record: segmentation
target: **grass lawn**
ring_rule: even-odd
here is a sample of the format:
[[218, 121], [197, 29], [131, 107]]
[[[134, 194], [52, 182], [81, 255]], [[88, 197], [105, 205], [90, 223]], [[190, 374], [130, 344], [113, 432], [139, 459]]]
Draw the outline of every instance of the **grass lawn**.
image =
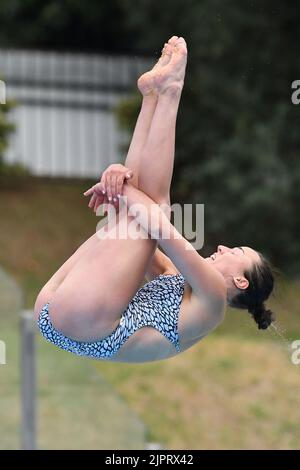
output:
[[[133, 440], [142, 448], [145, 439], [161, 442], [165, 448], [182, 449], [284, 449], [300, 447], [299, 366], [292, 365], [287, 344], [274, 333], [258, 331], [254, 323], [245, 312], [229, 310], [225, 321], [214, 333], [178, 357], [156, 363], [138, 364], [107, 363], [79, 358], [58, 350], [38, 336], [39, 406], [39, 447], [44, 448], [105, 448], [112, 439], [119, 448], [131, 448]], [[1, 190], [0, 215], [5, 222], [0, 230], [0, 265], [15, 278], [25, 292], [25, 308], [31, 308], [39, 290], [54, 272], [95, 229], [97, 219], [87, 208], [87, 201], [81, 194], [93, 182], [34, 179], [20, 191]], [[0, 410], [2, 429], [0, 448], [17, 448], [19, 444], [18, 428], [20, 418], [18, 360], [18, 326], [15, 314], [10, 318], [2, 315], [0, 319], [0, 339], [7, 341], [8, 364], [0, 368], [0, 385], [1, 393]], [[282, 283], [277, 297], [269, 303], [278, 316], [280, 330], [287, 339], [300, 339], [299, 292], [300, 281]], [[106, 430], [106, 423], [112, 419], [111, 431]], [[145, 429], [139, 418], [145, 423]]]

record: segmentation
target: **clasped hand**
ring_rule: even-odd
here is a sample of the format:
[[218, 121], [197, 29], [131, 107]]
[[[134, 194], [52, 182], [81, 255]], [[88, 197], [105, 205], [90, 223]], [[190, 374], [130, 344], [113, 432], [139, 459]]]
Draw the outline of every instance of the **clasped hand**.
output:
[[127, 168], [121, 164], [112, 164], [103, 172], [100, 181], [84, 192], [84, 196], [91, 196], [88, 207], [92, 209], [96, 212], [99, 206], [103, 204], [113, 204], [117, 211], [119, 208], [119, 199], [122, 195], [123, 191], [123, 186], [133, 175], [133, 171]]

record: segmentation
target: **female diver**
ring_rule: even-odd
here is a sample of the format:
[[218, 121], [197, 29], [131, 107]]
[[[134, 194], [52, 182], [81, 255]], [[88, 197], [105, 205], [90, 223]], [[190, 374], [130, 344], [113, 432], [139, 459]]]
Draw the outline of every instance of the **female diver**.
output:
[[[144, 362], [165, 359], [187, 350], [223, 322], [226, 305], [248, 310], [261, 329], [267, 328], [273, 319], [272, 311], [266, 309], [264, 303], [273, 289], [274, 278], [269, 264], [261, 254], [248, 246], [230, 248], [220, 244], [215, 253], [207, 258], [201, 256], [170, 222], [170, 200], [169, 193], [173, 170], [177, 113], [184, 81], [187, 58], [186, 41], [174, 35], [165, 45], [159, 60], [152, 70], [142, 75], [138, 81], [138, 88], [144, 97], [124, 167], [118, 164], [112, 165], [102, 174], [101, 181], [85, 192], [86, 197], [92, 195], [88, 206], [95, 210], [103, 203], [108, 204], [108, 209], [115, 208], [117, 213], [114, 228], [128, 236], [120, 238], [109, 237], [110, 227], [108, 222], [79, 247], [42, 288], [36, 300], [34, 314], [42, 335], [56, 346], [75, 354], [116, 362]], [[154, 207], [157, 222], [148, 227], [147, 218], [134, 212], [135, 204], [141, 204], [149, 216]], [[133, 227], [145, 236], [131, 237], [128, 229]], [[166, 238], [161, 235], [167, 230], [170, 236]], [[145, 277], [147, 282], [141, 287]]]

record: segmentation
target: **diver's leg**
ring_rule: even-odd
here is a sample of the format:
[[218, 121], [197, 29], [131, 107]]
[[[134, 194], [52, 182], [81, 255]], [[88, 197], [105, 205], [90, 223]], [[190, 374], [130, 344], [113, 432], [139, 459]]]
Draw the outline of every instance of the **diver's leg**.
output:
[[124, 214], [110, 231], [106, 232], [102, 239], [98, 239], [93, 247], [86, 251], [80, 258], [53, 294], [49, 297], [41, 296], [37, 301], [35, 309], [35, 317], [38, 318], [38, 314], [45, 303], [49, 301], [49, 314], [55, 328], [67, 336], [80, 341], [93, 341], [106, 336], [114, 330], [118, 323], [122, 313], [141, 285], [157, 244], [156, 240], [151, 238], [137, 223], [134, 217], [128, 214], [127, 207], [123, 207]]
[[159, 60], [150, 71], [145, 73], [139, 78], [137, 83], [139, 90], [143, 96], [141, 108], [138, 117], [127, 155], [124, 165], [133, 171], [133, 177], [130, 181], [135, 187], [139, 188], [139, 172], [141, 157], [144, 148], [149, 134], [152, 120], [156, 107], [158, 99], [158, 93], [155, 87], [153, 76], [158, 70], [168, 64], [171, 58], [174, 42], [177, 38], [177, 36], [173, 36], [165, 45], [162, 51], [162, 54]]
[[149, 133], [141, 154], [139, 166], [139, 188], [150, 197], [157, 202], [164, 201], [168, 201], [173, 171], [175, 150], [175, 138], [177, 114], [184, 80], [187, 57], [186, 43], [182, 37], [176, 40], [170, 62], [164, 67], [160, 68], [154, 75], [155, 83], [159, 94], [158, 101], [152, 121]]

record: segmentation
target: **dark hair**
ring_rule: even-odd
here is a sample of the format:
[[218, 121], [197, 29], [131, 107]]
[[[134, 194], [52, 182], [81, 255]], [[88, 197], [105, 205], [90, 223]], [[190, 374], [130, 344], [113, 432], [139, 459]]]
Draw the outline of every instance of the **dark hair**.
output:
[[249, 282], [249, 286], [243, 290], [239, 290], [239, 292], [236, 296], [232, 298], [229, 304], [232, 308], [246, 309], [249, 311], [257, 324], [259, 329], [266, 329], [276, 319], [272, 311], [265, 308], [265, 303], [264, 303], [271, 293], [274, 286], [274, 278], [271, 263], [264, 258], [262, 254], [258, 252], [261, 260], [259, 263], [255, 263], [251, 271], [250, 270], [246, 270], [243, 275]]

